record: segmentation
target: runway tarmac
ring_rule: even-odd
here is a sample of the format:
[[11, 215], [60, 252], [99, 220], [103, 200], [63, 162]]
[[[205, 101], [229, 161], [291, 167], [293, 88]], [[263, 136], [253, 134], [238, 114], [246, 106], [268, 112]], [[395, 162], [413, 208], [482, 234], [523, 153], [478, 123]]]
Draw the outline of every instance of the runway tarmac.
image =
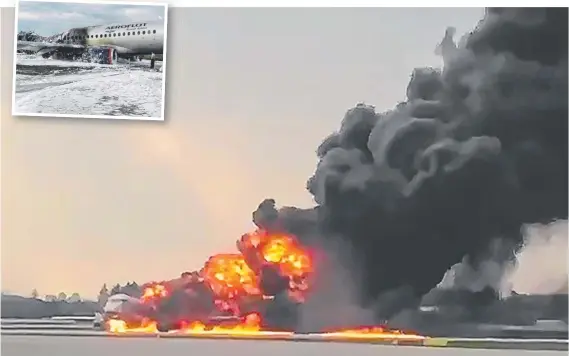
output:
[[373, 356], [383, 355], [394, 356], [433, 356], [437, 355], [450, 356], [516, 356], [520, 355], [537, 356], [558, 356], [565, 355], [567, 351], [519, 350], [496, 350], [452, 348], [438, 348], [360, 344], [324, 343], [280, 341], [246, 340], [179, 339], [96, 337], [35, 336], [10, 336], [2, 335], [1, 349], [4, 356], [18, 356], [41, 355], [76, 356], [126, 355], [147, 356], [165, 355], [173, 356], [193, 354], [267, 356], [295, 356], [324, 354], [328, 356]]

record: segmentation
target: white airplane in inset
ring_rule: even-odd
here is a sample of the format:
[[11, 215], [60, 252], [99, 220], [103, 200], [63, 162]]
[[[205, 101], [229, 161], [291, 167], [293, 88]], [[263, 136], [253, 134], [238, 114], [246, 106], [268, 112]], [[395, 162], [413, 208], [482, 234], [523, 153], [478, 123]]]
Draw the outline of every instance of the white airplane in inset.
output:
[[27, 41], [22, 37], [18, 35], [17, 48], [18, 52], [38, 54], [46, 58], [81, 60], [86, 60], [103, 64], [115, 64], [118, 58], [128, 58], [133, 59], [142, 56], [154, 55], [156, 59], [161, 60], [163, 55], [165, 36], [165, 23], [161, 20], [135, 23], [94, 26], [75, 28], [53, 36], [42, 38], [38, 41]]

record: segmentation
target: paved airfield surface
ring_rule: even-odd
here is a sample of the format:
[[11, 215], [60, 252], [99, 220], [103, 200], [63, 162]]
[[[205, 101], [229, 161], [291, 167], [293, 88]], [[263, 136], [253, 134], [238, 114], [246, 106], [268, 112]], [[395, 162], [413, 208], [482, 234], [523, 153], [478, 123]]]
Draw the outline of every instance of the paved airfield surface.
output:
[[558, 356], [565, 355], [567, 351], [517, 350], [500, 350], [437, 348], [359, 344], [323, 343], [280, 341], [242, 340], [180, 339], [157, 339], [86, 337], [45, 336], [8, 336], [2, 335], [1, 349], [3, 356], [38, 356], [42, 355], [51, 356], [99, 356], [103, 355], [172, 356], [195, 354], [213, 355], [284, 356], [320, 355], [335, 356], [375, 356], [379, 355], [400, 356], [433, 356], [437, 355], [450, 356], [512, 356], [523, 355]]

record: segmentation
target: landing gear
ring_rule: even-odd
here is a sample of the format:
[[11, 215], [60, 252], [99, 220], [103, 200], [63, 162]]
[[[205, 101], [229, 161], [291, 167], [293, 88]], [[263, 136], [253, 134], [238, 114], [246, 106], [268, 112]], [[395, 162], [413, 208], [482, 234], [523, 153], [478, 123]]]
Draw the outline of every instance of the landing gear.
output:
[[172, 323], [164, 320], [162, 321], [159, 320], [156, 326], [158, 331], [161, 332], [168, 332], [176, 329], [176, 325], [175, 325]]

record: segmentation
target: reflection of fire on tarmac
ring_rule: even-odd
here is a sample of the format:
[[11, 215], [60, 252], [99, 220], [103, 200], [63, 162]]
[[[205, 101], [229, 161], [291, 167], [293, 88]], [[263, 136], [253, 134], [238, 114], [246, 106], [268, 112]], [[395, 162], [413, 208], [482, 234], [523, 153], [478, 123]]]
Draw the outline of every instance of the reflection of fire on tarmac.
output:
[[340, 338], [353, 339], [396, 339], [419, 340], [425, 339], [425, 337], [414, 333], [404, 332], [400, 330], [391, 330], [376, 326], [372, 327], [364, 327], [353, 329], [347, 329], [323, 333], [322, 335], [328, 337], [342, 339]]
[[[159, 283], [154, 282], [144, 285], [140, 303], [146, 307], [145, 315], [135, 323], [125, 320], [120, 314], [118, 319], [107, 320], [106, 329], [112, 333], [156, 333], [165, 331], [178, 334], [241, 336], [292, 335], [294, 327], [278, 324], [283, 315], [275, 317], [271, 307], [283, 300], [294, 306], [301, 304], [310, 293], [311, 279], [314, 269], [311, 253], [299, 243], [295, 236], [258, 230], [252, 233], [246, 234], [237, 242], [238, 253], [213, 255], [208, 259], [201, 270], [182, 274], [180, 278]], [[332, 338], [413, 338], [422, 338], [417, 335], [375, 327], [363, 327], [346, 330], [339, 330], [322, 334]], [[294, 314], [296, 308], [287, 309], [289, 314]]]

